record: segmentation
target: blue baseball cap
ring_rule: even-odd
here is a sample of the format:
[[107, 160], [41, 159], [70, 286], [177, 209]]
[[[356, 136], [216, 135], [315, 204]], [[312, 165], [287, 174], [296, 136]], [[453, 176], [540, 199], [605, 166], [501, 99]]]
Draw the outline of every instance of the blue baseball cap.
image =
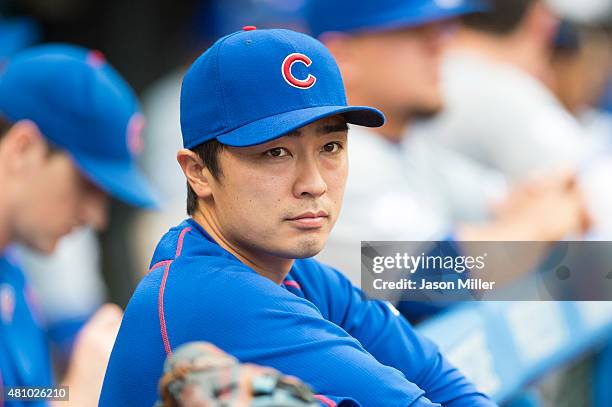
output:
[[346, 32], [353, 33], [362, 32], [383, 31], [418, 26], [438, 21], [449, 19], [463, 15], [486, 10], [487, 6], [486, 0], [345, 0], [308, 0], [303, 10], [305, 18], [313, 36], [318, 37], [325, 32]]
[[143, 118], [138, 109], [137, 99], [129, 86], [98, 51], [92, 51], [71, 45], [49, 44], [30, 48], [16, 54], [0, 72], [0, 115], [13, 122], [27, 119], [35, 123], [50, 144], [69, 153], [80, 171], [95, 184], [110, 195], [129, 204], [142, 207], [157, 207], [158, 201], [155, 192], [137, 167], [135, 160], [138, 152], [142, 150], [141, 130], [143, 126]]
[[307, 35], [284, 29], [257, 30], [253, 27], [246, 27], [243, 31], [231, 34], [220, 39], [194, 62], [186, 74], [182, 84], [180, 107], [181, 124], [184, 148], [191, 148], [215, 138], [222, 144], [238, 147], [257, 145], [277, 138], [317, 120], [334, 115], [342, 115], [348, 123], [372, 127], [381, 126], [384, 122], [384, 115], [375, 108], [359, 106], [348, 106], [341, 76], [335, 61], [323, 44]]

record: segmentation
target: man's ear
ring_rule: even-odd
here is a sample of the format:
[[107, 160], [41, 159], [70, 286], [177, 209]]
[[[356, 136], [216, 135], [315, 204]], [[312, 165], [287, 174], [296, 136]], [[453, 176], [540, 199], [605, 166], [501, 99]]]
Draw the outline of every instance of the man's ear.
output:
[[3, 137], [0, 150], [0, 158], [8, 172], [13, 174], [22, 172], [29, 167], [39, 165], [46, 158], [48, 150], [48, 146], [47, 142], [36, 124], [29, 120], [20, 120], [13, 125]]
[[559, 17], [557, 17], [552, 9], [544, 1], [536, 1], [527, 13], [522, 24], [523, 27], [527, 32], [532, 40], [536, 40], [548, 48], [552, 44], [557, 33], [559, 22]]
[[212, 177], [212, 175], [204, 165], [200, 157], [193, 151], [186, 149], [180, 149], [177, 154], [177, 160], [189, 184], [195, 193], [200, 198], [205, 198], [212, 195], [212, 190], [210, 184]]

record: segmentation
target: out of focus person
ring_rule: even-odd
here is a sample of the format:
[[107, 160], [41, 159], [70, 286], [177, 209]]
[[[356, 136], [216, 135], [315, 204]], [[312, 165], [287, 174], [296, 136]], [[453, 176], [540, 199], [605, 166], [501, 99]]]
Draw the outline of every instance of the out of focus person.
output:
[[[19, 255], [23, 269], [39, 299], [43, 316], [45, 320], [55, 357], [59, 365], [63, 364], [70, 353], [76, 334], [86, 321], [105, 300], [105, 287], [100, 274], [100, 250], [96, 234], [91, 227], [85, 227], [66, 236], [52, 255], [44, 255], [22, 246], [18, 247]], [[23, 49], [40, 41], [40, 28], [34, 19], [26, 17], [14, 17], [10, 18], [0, 18], [0, 65], [7, 63], [11, 56]]]
[[576, 168], [588, 155], [590, 150], [578, 122], [562, 105], [548, 87], [553, 78], [550, 65], [559, 19], [544, 0], [493, 0], [488, 11], [466, 16], [448, 46], [442, 64], [442, 88], [445, 101], [445, 110], [418, 135], [424, 138], [432, 139], [491, 168], [502, 172], [511, 180], [525, 179], [535, 173], [556, 168]]
[[[416, 119], [436, 114], [443, 106], [437, 71], [443, 46], [453, 29], [451, 18], [478, 10], [478, 3], [464, 1], [445, 6], [436, 1], [406, 2], [391, 0], [380, 3], [312, 0], [306, 10], [312, 31], [332, 50], [344, 75], [348, 98], [353, 103], [374, 105], [382, 109], [388, 119], [381, 129], [352, 128], [350, 156], [351, 168], [347, 184], [345, 206], [327, 246], [318, 258], [341, 269], [357, 284], [360, 280], [360, 240], [557, 240], [569, 233], [583, 231], [585, 214], [580, 193], [576, 188], [571, 175], [536, 181], [532, 184], [513, 188], [509, 194], [499, 185], [501, 176], [492, 177], [486, 169], [458, 154], [432, 144], [413, 139], [412, 128]], [[343, 19], [323, 18], [344, 9], [352, 9]]]
[[90, 225], [73, 231], [61, 239], [53, 253], [49, 254], [39, 253], [34, 249], [21, 245], [14, 247], [20, 259], [20, 264], [40, 303], [41, 315], [44, 320], [54, 357], [60, 368], [64, 365], [71, 352], [78, 332], [92, 315], [105, 301], [107, 292], [101, 273], [100, 247], [96, 231]]
[[[46, 255], [53, 252], [61, 238], [80, 226], [87, 225], [98, 229], [106, 226], [109, 195], [138, 206], [156, 206], [155, 194], [135, 165], [134, 160], [140, 141], [141, 117], [133, 91], [98, 52], [67, 45], [56, 44], [35, 47], [19, 52], [4, 66], [0, 75], [0, 183], [4, 191], [0, 197], [0, 360], [0, 395], [16, 386], [50, 386], [54, 383], [44, 325], [39, 306], [21, 267], [12, 245], [19, 243]], [[119, 325], [122, 313], [119, 307], [109, 304], [102, 307], [83, 328], [78, 335], [66, 374], [61, 383], [68, 386], [71, 406], [96, 406], [104, 372]], [[5, 406], [18, 406], [26, 403], [18, 400], [4, 400]]]
[[442, 64], [442, 87], [445, 103], [444, 110], [435, 118], [415, 131], [415, 136], [425, 142], [437, 143], [473, 159], [494, 171], [503, 173], [512, 183], [554, 171], [569, 171], [576, 174], [579, 187], [583, 192], [593, 226], [588, 234], [587, 239], [608, 239], [612, 233], [612, 195], [606, 186], [609, 175], [612, 171], [612, 157], [588, 136], [578, 121], [563, 105], [551, 90], [554, 80], [551, 62], [560, 19], [545, 0], [492, 0], [490, 10], [464, 17], [459, 29], [449, 42]]
[[612, 114], [602, 109], [599, 104], [603, 97], [606, 90], [606, 85], [612, 73], [612, 34], [607, 30], [593, 26], [577, 26], [569, 22], [564, 22], [558, 32], [552, 59], [552, 68], [553, 78], [551, 85], [552, 89], [566, 109], [576, 117], [585, 130], [588, 137], [592, 138], [600, 150], [610, 150], [612, 146]]

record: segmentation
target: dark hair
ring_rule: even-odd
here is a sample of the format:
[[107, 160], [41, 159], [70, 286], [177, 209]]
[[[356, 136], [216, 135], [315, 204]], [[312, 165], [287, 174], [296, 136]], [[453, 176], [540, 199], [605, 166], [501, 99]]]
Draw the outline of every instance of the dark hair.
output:
[[[204, 166], [208, 169], [213, 177], [217, 180], [219, 180], [222, 174], [219, 164], [219, 156], [222, 151], [224, 146], [215, 139], [213, 139], [198, 145], [190, 150], [198, 155], [203, 162]], [[198, 198], [188, 182], [187, 183], [187, 212], [190, 217], [194, 214], [197, 207]]]
[[516, 29], [520, 24], [530, 8], [537, 0], [491, 0], [487, 3], [491, 6], [489, 10], [464, 16], [461, 20], [466, 27], [476, 30], [498, 35], [505, 35], [510, 33]]
[[13, 123], [4, 118], [0, 113], [0, 139], [9, 131], [13, 124]]

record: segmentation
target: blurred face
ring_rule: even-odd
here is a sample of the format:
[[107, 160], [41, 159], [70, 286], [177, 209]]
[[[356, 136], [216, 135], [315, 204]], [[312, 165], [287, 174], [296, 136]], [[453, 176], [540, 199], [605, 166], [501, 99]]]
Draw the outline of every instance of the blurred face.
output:
[[22, 140], [4, 140], [2, 144], [5, 142], [17, 144], [9, 147], [15, 153], [9, 162], [3, 162], [3, 168], [10, 188], [11, 210], [11, 234], [14, 240], [44, 253], [49, 253], [53, 251], [61, 237], [71, 232], [74, 228], [86, 224], [99, 228], [105, 227], [108, 200], [105, 194], [81, 175], [71, 158], [66, 153], [58, 151], [50, 151], [44, 139], [36, 137], [28, 138], [26, 134]]
[[582, 38], [581, 48], [577, 52], [565, 54], [559, 53], [553, 60], [552, 66], [553, 70], [553, 89], [569, 111], [577, 114], [587, 107], [596, 104], [601, 97], [612, 68], [612, 38], [604, 33], [591, 33]]
[[210, 182], [211, 197], [203, 210], [219, 236], [239, 252], [244, 251], [257, 255], [266, 255], [290, 259], [312, 257], [321, 250], [338, 216], [342, 201], [348, 168], [347, 153], [347, 125], [342, 117], [332, 117], [315, 122], [279, 139], [260, 145], [244, 148], [227, 147], [221, 154], [219, 162], [222, 174], [219, 180]]
[[442, 100], [439, 75], [442, 47], [452, 27], [449, 23], [436, 23], [419, 27], [401, 29], [378, 33], [365, 33], [348, 39], [353, 51], [348, 65], [342, 63], [342, 58], [339, 58], [347, 84], [349, 96], [357, 94], [375, 106], [382, 108], [385, 113], [400, 114], [410, 117], [417, 115], [430, 115], [439, 111], [442, 106]]

